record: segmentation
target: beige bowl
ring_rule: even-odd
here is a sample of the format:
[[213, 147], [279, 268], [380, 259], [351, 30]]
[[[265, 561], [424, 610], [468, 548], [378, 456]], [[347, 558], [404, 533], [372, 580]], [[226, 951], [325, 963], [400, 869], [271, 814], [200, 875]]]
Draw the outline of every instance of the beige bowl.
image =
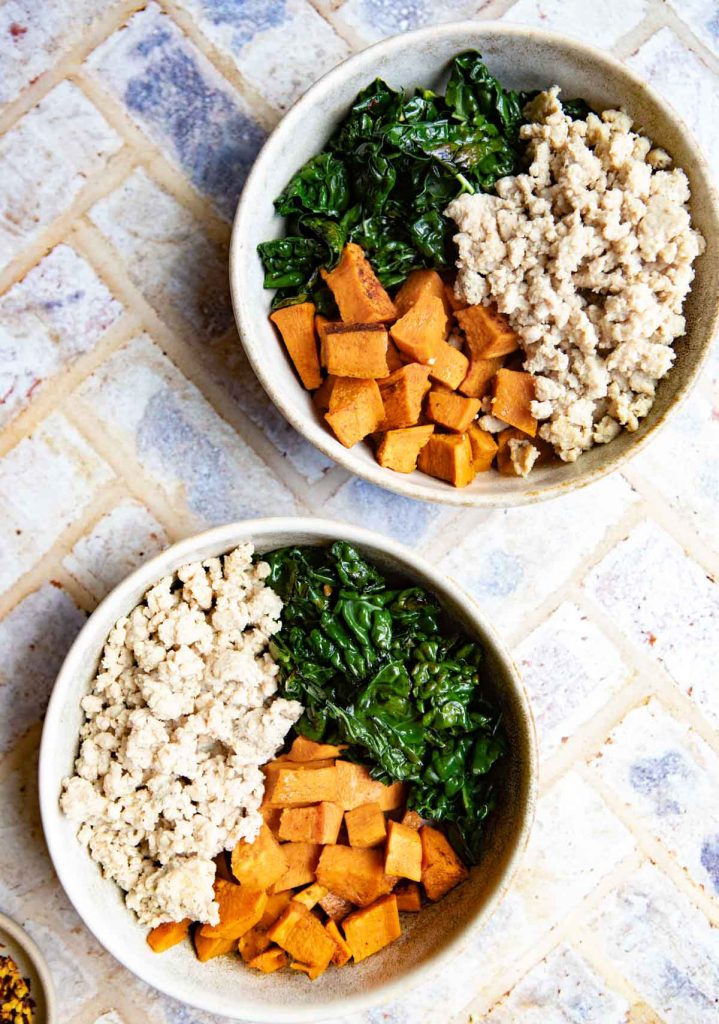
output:
[[[478, 606], [457, 585], [405, 547], [373, 532], [343, 524], [313, 519], [291, 518], [257, 520], [220, 527], [176, 544], [134, 572], [105, 599], [89, 619], [68, 654], [56, 682], [45, 720], [39, 766], [41, 815], [47, 843], [58, 877], [83, 921], [110, 953], [141, 979], [173, 997], [208, 1012], [275, 1024], [317, 1020], [348, 1014], [402, 994], [463, 947], [473, 929], [484, 923], [508, 888], [528, 839], [536, 799], [537, 755], [533, 721], [527, 697], [512, 660]], [[132, 610], [150, 586], [183, 564], [227, 552], [241, 542], [251, 540], [259, 553], [290, 544], [318, 544], [346, 539], [382, 567], [430, 589], [470, 635], [482, 643], [512, 751], [481, 863], [464, 885], [418, 915], [404, 915], [404, 935], [388, 949], [358, 965], [329, 971], [314, 983], [290, 971], [265, 977], [226, 956], [201, 965], [186, 942], [161, 955], [150, 952], [144, 931], [125, 907], [119, 887], [101, 877], [100, 870], [77, 840], [74, 825], [59, 812], [61, 780], [72, 772], [82, 718], [80, 699], [90, 688], [104, 643], [114, 623]]]
[[[577, 489], [613, 471], [634, 455], [675, 409], [696, 378], [715, 331], [719, 301], [719, 212], [709, 170], [696, 144], [673, 110], [625, 65], [594, 48], [556, 34], [491, 22], [467, 22], [435, 26], [382, 41], [343, 63], [319, 80], [292, 108], [266, 142], [244, 187], [234, 223], [230, 262], [230, 277], [235, 314], [245, 351], [265, 391], [291, 424], [320, 450], [357, 475], [408, 497], [462, 506], [505, 507], [538, 501]], [[272, 202], [295, 171], [322, 147], [360, 89], [380, 75], [393, 87], [439, 86], [450, 58], [466, 48], [479, 48], [492, 72], [506, 85], [517, 88], [544, 88], [558, 82], [566, 96], [586, 98], [596, 109], [623, 106], [655, 143], [666, 148], [691, 182], [693, 220], [707, 241], [707, 250], [697, 263], [693, 290], [686, 304], [687, 336], [677, 344], [676, 365], [659, 386], [654, 406], [636, 433], [624, 432], [610, 444], [596, 446], [573, 464], [557, 464], [534, 470], [527, 479], [502, 477], [495, 472], [480, 474], [466, 489], [457, 489], [417, 471], [408, 476], [379, 467], [368, 445], [362, 443], [347, 451], [321, 423], [307, 392], [301, 386], [268, 319], [270, 295], [262, 286], [263, 271], [256, 250], [257, 243], [283, 235], [284, 219], [275, 215]]]

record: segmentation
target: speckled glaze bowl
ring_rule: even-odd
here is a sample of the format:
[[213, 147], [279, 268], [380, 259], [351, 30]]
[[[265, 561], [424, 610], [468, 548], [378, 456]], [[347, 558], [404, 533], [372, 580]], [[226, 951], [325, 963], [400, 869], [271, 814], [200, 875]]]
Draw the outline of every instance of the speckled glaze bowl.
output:
[[[630, 459], [674, 411], [694, 383], [716, 328], [719, 303], [719, 209], [706, 162], [683, 123], [669, 106], [624, 64], [592, 47], [555, 34], [508, 24], [476, 21], [435, 26], [388, 39], [347, 60], [320, 79], [288, 113], [266, 142], [245, 185], [235, 218], [230, 259], [230, 277], [235, 314], [245, 351], [267, 394], [294, 427], [324, 453], [358, 476], [409, 497], [461, 506], [492, 507], [516, 506], [557, 496], [598, 480]], [[361, 88], [380, 75], [393, 87], [440, 86], [449, 60], [466, 48], [479, 48], [492, 72], [509, 87], [529, 89], [559, 84], [565, 95], [585, 97], [595, 109], [623, 106], [656, 144], [665, 148], [689, 177], [692, 193], [691, 210], [695, 226], [704, 234], [708, 248], [696, 265], [696, 277], [686, 305], [687, 333], [676, 345], [677, 359], [672, 371], [659, 385], [654, 406], [636, 433], [624, 432], [608, 445], [595, 446], [574, 464], [557, 464], [535, 469], [527, 479], [503, 477], [494, 472], [479, 474], [470, 486], [461, 490], [421, 473], [401, 474], [380, 467], [366, 443], [347, 450], [325, 428], [294, 372], [268, 318], [270, 293], [263, 288], [263, 272], [256, 250], [257, 243], [283, 235], [284, 219], [275, 215], [272, 202], [295, 171], [324, 146], [332, 130]]]
[[[236, 1019], [269, 1022], [313, 1022], [352, 1013], [401, 995], [463, 948], [473, 930], [483, 924], [507, 890], [526, 845], [534, 814], [537, 779], [537, 753], [533, 720], [527, 697], [513, 662], [479, 607], [461, 588], [407, 548], [379, 534], [342, 523], [303, 518], [253, 520], [220, 527], [174, 545], [129, 576], [95, 610], [74, 643], [57, 678], [45, 720], [40, 754], [39, 785], [43, 829], [58, 878], [86, 925], [113, 956], [144, 981], [171, 996], [200, 1009]], [[76, 827], [61, 813], [58, 802], [63, 778], [72, 773], [82, 718], [80, 699], [90, 688], [106, 638], [117, 620], [131, 611], [150, 586], [185, 563], [229, 552], [240, 542], [251, 540], [259, 553], [290, 544], [320, 544], [345, 539], [381, 566], [433, 591], [464, 629], [483, 644], [487, 668], [506, 729], [512, 753], [488, 832], [483, 858], [466, 883], [417, 915], [404, 915], [402, 937], [384, 951], [355, 966], [329, 971], [314, 983], [290, 970], [267, 976], [246, 968], [240, 961], [225, 956], [201, 965], [187, 942], [163, 954], [153, 954], [146, 942], [146, 932], [126, 908], [119, 887], [102, 877], [99, 869], [76, 839]]]

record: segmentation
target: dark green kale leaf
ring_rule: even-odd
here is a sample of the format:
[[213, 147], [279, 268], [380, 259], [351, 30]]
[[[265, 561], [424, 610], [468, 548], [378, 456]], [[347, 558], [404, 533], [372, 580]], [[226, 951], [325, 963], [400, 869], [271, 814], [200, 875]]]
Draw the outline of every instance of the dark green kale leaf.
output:
[[330, 153], [324, 152], [310, 159], [293, 177], [275, 201], [276, 212], [286, 216], [305, 211], [326, 215], [333, 218], [339, 218], [349, 204], [350, 189], [346, 166], [342, 161]]

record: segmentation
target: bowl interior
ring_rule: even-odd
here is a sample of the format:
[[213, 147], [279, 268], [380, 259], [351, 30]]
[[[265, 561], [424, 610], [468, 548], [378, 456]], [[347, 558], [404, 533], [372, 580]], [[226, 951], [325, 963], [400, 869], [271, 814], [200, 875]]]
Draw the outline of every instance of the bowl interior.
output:
[[[709, 171], [693, 140], [675, 114], [625, 66], [581, 43], [531, 29], [490, 23], [468, 23], [432, 27], [378, 44], [326, 75], [289, 112], [265, 145], [245, 187], [234, 225], [230, 270], [235, 312], [244, 346], [257, 375], [273, 401], [293, 425], [322, 451], [354, 472], [378, 484], [413, 497], [462, 505], [502, 506], [538, 500], [584, 484], [617, 467], [661, 423], [692, 382], [711, 341], [716, 319], [719, 269], [719, 219]], [[686, 170], [692, 189], [691, 209], [694, 222], [706, 239], [708, 249], [696, 264], [696, 278], [686, 304], [687, 334], [676, 346], [677, 360], [671, 372], [659, 385], [655, 404], [635, 434], [624, 432], [609, 445], [597, 445], [573, 464], [559, 464], [535, 469], [528, 479], [502, 477], [495, 473], [479, 474], [469, 487], [459, 490], [416, 471], [408, 476], [380, 468], [366, 443], [345, 450], [321, 424], [308, 393], [302, 388], [268, 319], [270, 293], [263, 288], [261, 263], [256, 253], [257, 243], [283, 235], [284, 219], [276, 216], [271, 202], [302, 163], [321, 149], [359, 90], [379, 75], [394, 87], [441, 86], [448, 62], [458, 51], [478, 47], [492, 72], [508, 87], [545, 88], [557, 82], [566, 97], [582, 96], [597, 109], [621, 106], [631, 114], [637, 126], [671, 154], [676, 164]]]
[[[525, 844], [533, 812], [535, 781], [535, 742], [531, 714], [517, 673], [475, 605], [456, 587], [428, 567], [412, 565], [406, 550], [369, 532], [319, 523], [301, 529], [271, 524], [225, 527], [174, 547], [136, 572], [103, 602], [76, 641], [59, 676], [46, 719], [41, 754], [40, 783], [43, 822], [50, 851], [61, 882], [84, 921], [109, 951], [145, 981], [181, 1000], [211, 1012], [247, 1019], [277, 1022], [318, 1020], [325, 1016], [353, 1010], [387, 999], [461, 943], [468, 929], [479, 921], [502, 895]], [[78, 701], [89, 689], [106, 636], [117, 618], [130, 611], [153, 582], [188, 561], [228, 552], [241, 540], [252, 539], [260, 552], [291, 543], [317, 544], [342, 537], [351, 541], [379, 565], [433, 590], [451, 614], [485, 646], [488, 672], [494, 680], [512, 751], [480, 868], [473, 871], [469, 881], [437, 905], [403, 918], [404, 935], [391, 948], [348, 970], [329, 971], [313, 984], [291, 971], [265, 977], [226, 957], [200, 964], [186, 942], [161, 955], [152, 954], [145, 940], [145, 933], [125, 906], [118, 886], [102, 878], [99, 869], [76, 840], [74, 827], [60, 812], [58, 802], [62, 779], [72, 772], [82, 717]]]

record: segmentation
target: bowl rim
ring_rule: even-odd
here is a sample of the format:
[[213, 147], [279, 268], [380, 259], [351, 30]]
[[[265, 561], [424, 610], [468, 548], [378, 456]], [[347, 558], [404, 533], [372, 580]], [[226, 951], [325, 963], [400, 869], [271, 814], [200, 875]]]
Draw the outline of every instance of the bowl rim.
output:
[[534, 39], [572, 49], [632, 80], [683, 134], [694, 155], [703, 177], [702, 187], [714, 218], [719, 222], [719, 195], [704, 151], [673, 106], [646, 81], [623, 61], [596, 47], [562, 33], [492, 19], [454, 21], [428, 26], [380, 40], [352, 55], [321, 76], [286, 112], [264, 142], [244, 183], [233, 221], [229, 253], [229, 279], [234, 318], [244, 351], [257, 378], [273, 404], [294, 429], [326, 456], [349, 472], [385, 489], [406, 497], [454, 507], [491, 508], [518, 507], [552, 499], [581, 489], [624, 467], [676, 413], [696, 383], [708, 356], [719, 322], [719, 281], [715, 285], [706, 341], [684, 381], [678, 385], [666, 410], [650, 425], [635, 433], [624, 451], [611, 454], [599, 465], [572, 479], [532, 486], [531, 477], [523, 489], [506, 493], [475, 493], [468, 489], [449, 487], [444, 491], [383, 468], [376, 463], [358, 464], [350, 449], [343, 448], [320, 424], [286, 406], [271, 377], [265, 371], [259, 352], [248, 339], [254, 332], [242, 298], [243, 280], [240, 272], [244, 222], [254, 215], [252, 190], [264, 167], [272, 160], [277, 141], [300, 127], [306, 114], [319, 97], [344, 78], [348, 70], [371, 64], [376, 56], [390, 54], [410, 42], [419, 44], [461, 32], [469, 33], [468, 45], [484, 33], [522, 39]]
[[314, 540], [341, 539], [378, 549], [426, 577], [430, 586], [455, 590], [467, 612], [481, 628], [502, 665], [520, 708], [526, 740], [526, 801], [520, 805], [517, 841], [480, 913], [466, 923], [445, 947], [391, 981], [381, 983], [366, 993], [337, 997], [320, 1010], [312, 1006], [278, 1008], [248, 1007], [252, 1019], [273, 1024], [317, 1021], [338, 1013], [353, 1014], [398, 997], [415, 985], [431, 976], [465, 947], [472, 934], [487, 921], [511, 886], [526, 848], [535, 815], [538, 783], [538, 754], [535, 722], [527, 691], [512, 657], [477, 601], [452, 579], [406, 546], [380, 533], [336, 520], [291, 516], [238, 521], [213, 528], [175, 543], [134, 570], [103, 599], [87, 620], [69, 650], [59, 672], [49, 701], [42, 733], [38, 771], [41, 819], [47, 847], [60, 883], [86, 927], [116, 960], [153, 988], [198, 1009], [237, 1019], [236, 1012], [215, 1002], [188, 1000], [185, 994], [180, 997], [144, 970], [145, 962], [130, 955], [111, 932], [100, 934], [80, 878], [75, 877], [62, 856], [67, 841], [52, 822], [57, 815], [57, 767], [52, 759], [61, 711], [67, 700], [67, 692], [79, 667], [76, 663], [88, 636], [97, 632], [98, 611], [118, 604], [117, 618], [123, 614], [130, 596], [140, 584], [145, 589], [168, 572], [170, 566], [193, 560], [199, 547], [209, 544], [225, 552], [245, 540], [259, 541], [270, 533], [309, 534]]
[[[41, 996], [45, 1004], [45, 1017], [37, 1024], [57, 1024], [55, 991], [51, 973], [46, 960], [38, 945], [20, 923], [0, 910], [0, 933], [4, 932], [23, 952], [31, 966], [42, 990]], [[33, 992], [31, 987], [30, 995], [37, 1000], [38, 992]], [[0, 937], [0, 952], [2, 952], [3, 943]]]

